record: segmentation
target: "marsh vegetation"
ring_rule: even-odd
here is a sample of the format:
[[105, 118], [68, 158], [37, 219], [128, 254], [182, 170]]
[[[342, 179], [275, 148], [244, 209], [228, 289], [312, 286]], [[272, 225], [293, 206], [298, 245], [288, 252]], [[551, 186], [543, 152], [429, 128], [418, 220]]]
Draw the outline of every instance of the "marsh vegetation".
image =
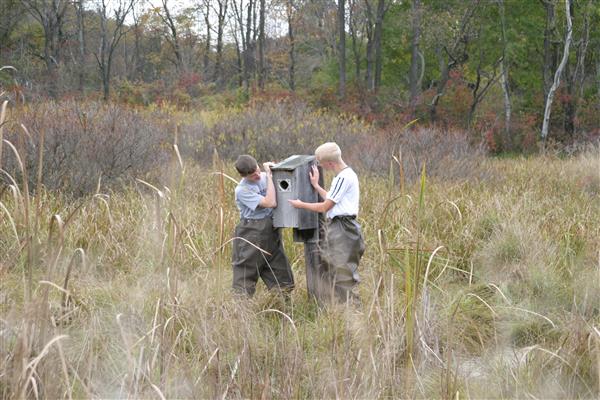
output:
[[[597, 398], [600, 392], [600, 151], [592, 145], [567, 158], [553, 154], [508, 158], [488, 158], [457, 135], [429, 130], [402, 130], [384, 137], [357, 121], [301, 109], [225, 110], [195, 114], [154, 110], [137, 111], [68, 102], [8, 110], [5, 115], [0, 204], [0, 393], [3, 398], [217, 398]], [[360, 219], [368, 246], [360, 268], [362, 305], [356, 307], [332, 306], [321, 309], [307, 297], [302, 244], [292, 242], [291, 232], [285, 232], [285, 245], [298, 285], [287, 302], [260, 286], [254, 299], [241, 301], [230, 294], [230, 240], [238, 215], [233, 199], [233, 169], [228, 158], [238, 151], [251, 151], [259, 158], [283, 158], [292, 153], [309, 152], [326, 135], [346, 147], [348, 159], [360, 173], [362, 197]]]

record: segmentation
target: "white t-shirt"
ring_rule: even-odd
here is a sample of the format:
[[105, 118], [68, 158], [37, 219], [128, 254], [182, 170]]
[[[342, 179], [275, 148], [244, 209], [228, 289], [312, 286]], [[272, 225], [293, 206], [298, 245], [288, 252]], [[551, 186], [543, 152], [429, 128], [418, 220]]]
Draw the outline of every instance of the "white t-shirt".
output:
[[350, 167], [345, 167], [333, 180], [329, 191], [326, 198], [332, 200], [335, 204], [327, 213], [327, 217], [331, 219], [337, 216], [357, 216], [359, 208], [359, 181], [357, 175]]

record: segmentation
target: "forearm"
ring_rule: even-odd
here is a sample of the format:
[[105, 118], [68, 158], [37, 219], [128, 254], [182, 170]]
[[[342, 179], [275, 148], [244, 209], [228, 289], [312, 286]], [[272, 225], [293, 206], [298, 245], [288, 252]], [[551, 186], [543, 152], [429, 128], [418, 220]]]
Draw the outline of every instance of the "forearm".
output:
[[299, 202], [297, 206], [297, 207], [315, 212], [322, 213], [328, 211], [328, 210], [327, 206], [325, 202], [310, 203], [304, 202]]
[[276, 197], [276, 193], [271, 173], [267, 173], [267, 191], [265, 197], [266, 202], [271, 208], [275, 208], [277, 205]]
[[327, 195], [327, 191], [320, 186], [313, 186], [318, 193], [319, 195], [322, 199], [326, 199]]

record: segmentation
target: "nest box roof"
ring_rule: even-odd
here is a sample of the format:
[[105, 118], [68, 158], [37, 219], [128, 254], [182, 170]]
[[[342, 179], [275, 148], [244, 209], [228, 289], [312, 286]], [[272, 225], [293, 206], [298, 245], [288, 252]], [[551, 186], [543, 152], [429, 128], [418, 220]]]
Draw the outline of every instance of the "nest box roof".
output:
[[308, 164], [315, 159], [315, 155], [293, 155], [279, 163], [271, 167], [271, 171], [282, 170], [286, 170], [291, 171], [304, 164]]

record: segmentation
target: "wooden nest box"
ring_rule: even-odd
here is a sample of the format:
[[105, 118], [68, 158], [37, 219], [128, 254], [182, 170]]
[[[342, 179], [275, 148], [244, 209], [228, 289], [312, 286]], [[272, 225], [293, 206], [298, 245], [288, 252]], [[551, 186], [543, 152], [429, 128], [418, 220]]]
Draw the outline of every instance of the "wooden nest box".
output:
[[316, 229], [319, 225], [318, 214], [310, 211], [293, 207], [287, 200], [297, 199], [307, 202], [313, 203], [318, 201], [318, 194], [311, 184], [309, 174], [313, 165], [316, 165], [316, 160], [314, 155], [292, 155], [283, 161], [271, 167], [276, 194], [277, 206], [274, 210], [273, 215], [273, 219], [274, 227], [279, 227], [294, 228], [300, 230]]

